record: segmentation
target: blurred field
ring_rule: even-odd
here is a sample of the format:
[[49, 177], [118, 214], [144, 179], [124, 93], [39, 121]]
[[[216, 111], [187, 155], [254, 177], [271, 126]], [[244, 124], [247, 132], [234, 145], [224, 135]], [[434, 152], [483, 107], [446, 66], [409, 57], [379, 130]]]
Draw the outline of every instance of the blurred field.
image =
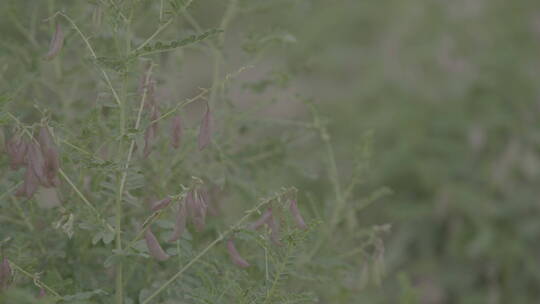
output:
[[[231, 88], [232, 103], [243, 109], [258, 101], [270, 103], [259, 112], [261, 117], [297, 120], [307, 119], [309, 113], [301, 100], [310, 99], [320, 106], [322, 114], [327, 117], [342, 179], [349, 179], [352, 159], [359, 155], [355, 147], [372, 130], [374, 146], [368, 176], [355, 195], [362, 196], [381, 186], [388, 186], [394, 192], [357, 214], [360, 227], [390, 223], [392, 228], [385, 240], [386, 275], [380, 288], [372, 286], [358, 293], [358, 303], [448, 304], [459, 303], [536, 303], [540, 297], [540, 201], [540, 2], [531, 0], [384, 0], [307, 0], [246, 1], [254, 7], [240, 15], [230, 26], [224, 51], [226, 58], [224, 73], [234, 73], [243, 67], [247, 69], [236, 78], [242, 84]], [[3, 0], [0, 6], [0, 91], [21, 90], [20, 98], [29, 102], [16, 107], [21, 111], [29, 110], [36, 97], [23, 86], [40, 78], [45, 88], [55, 67], [40, 68], [33, 56], [45, 52], [38, 45], [46, 45], [48, 25], [40, 21], [47, 16], [46, 5], [33, 7], [29, 2]], [[333, 199], [331, 185], [321, 180], [327, 173], [322, 160], [322, 148], [314, 143], [297, 151], [291, 146], [285, 152], [291, 157], [290, 166], [306, 165], [305, 176], [288, 175], [286, 171], [265, 172], [264, 178], [274, 174], [274, 180], [268, 180], [269, 187], [282, 185], [284, 180], [326, 202]], [[211, 63], [203, 56], [194, 55], [186, 62], [175, 58], [183, 69], [171, 81], [166, 72], [177, 73], [175, 65], [164, 61], [162, 97], [190, 96], [200, 87], [207, 87], [211, 79]], [[61, 89], [40, 96], [76, 122], [81, 107], [100, 99], [84, 78], [60, 84]], [[223, 1], [198, 0], [192, 5], [193, 15], [205, 29], [216, 27], [215, 21], [224, 11]], [[82, 19], [93, 12], [85, 6], [56, 0]], [[266, 56], [252, 60], [247, 54], [267, 45], [273, 46]], [[143, 37], [153, 31], [143, 20], [137, 20], [137, 28]], [[259, 130], [261, 138], [276, 136], [276, 129]], [[24, 31], [33, 21], [39, 24], [37, 34]], [[79, 44], [78, 37], [68, 36], [66, 44]], [[65, 72], [74, 63], [68, 60], [63, 62]]]

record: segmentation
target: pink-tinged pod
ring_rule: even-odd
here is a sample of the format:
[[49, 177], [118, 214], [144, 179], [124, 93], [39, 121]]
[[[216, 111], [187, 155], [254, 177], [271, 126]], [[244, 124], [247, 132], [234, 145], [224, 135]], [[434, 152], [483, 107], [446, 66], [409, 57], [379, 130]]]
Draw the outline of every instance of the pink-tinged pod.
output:
[[59, 23], [56, 23], [56, 27], [55, 32], [51, 41], [48, 52], [45, 56], [46, 61], [47, 60], [51, 60], [55, 58], [60, 52], [62, 48], [64, 41], [64, 34]]
[[194, 214], [193, 221], [197, 230], [197, 231], [202, 232], [200, 231], [204, 230], [205, 224], [206, 215], [208, 206], [206, 201], [207, 197], [203, 195], [200, 189], [195, 192], [194, 196], [196, 208]]
[[163, 250], [154, 234], [152, 232], [150, 228], [148, 228], [145, 233], [145, 239], [150, 255], [159, 261], [164, 261], [168, 259], [169, 255]]
[[158, 201], [152, 203], [151, 210], [155, 212], [156, 211], [166, 208], [172, 201], [172, 198], [165, 198], [165, 199]]
[[47, 182], [42, 186], [48, 187], [59, 186], [60, 181], [58, 177], [59, 165], [59, 154], [53, 139], [47, 127], [45, 126], [41, 128], [37, 139], [40, 145], [40, 148], [44, 158], [44, 171]]
[[46, 296], [46, 292], [44, 288], [40, 288], [40, 290], [36, 298], [42, 298]]
[[26, 156], [28, 148], [28, 142], [21, 136], [16, 136], [6, 141], [6, 151], [10, 158], [10, 167], [12, 170], [16, 170], [26, 165]]
[[18, 197], [22, 197], [31, 198], [35, 193], [38, 190], [39, 182], [38, 178], [35, 176], [34, 172], [31, 168], [27, 168], [26, 170], [23, 184], [20, 187], [15, 194]]
[[172, 120], [171, 127], [171, 146], [177, 150], [180, 146], [183, 133], [182, 121], [180, 115], [176, 115]]
[[182, 203], [177, 214], [173, 233], [169, 240], [167, 241], [171, 242], [174, 242], [180, 239], [185, 230], [187, 217], [187, 210], [185, 202], [183, 205]]
[[232, 239], [227, 240], [227, 249], [232, 262], [236, 265], [241, 268], [246, 268], [250, 266], [250, 264], [244, 259], [241, 256], [237, 250]]
[[29, 169], [33, 171], [35, 176], [37, 177], [40, 184], [46, 187], [50, 187], [51, 186], [47, 177], [46, 173], [45, 160], [43, 156], [42, 152], [37, 144], [31, 143], [28, 147], [28, 151], [26, 157], [27, 157], [26, 161]]
[[[147, 128], [144, 139], [145, 143], [144, 149], [143, 152], [145, 158], [147, 158], [150, 154], [151, 153], [153, 144], [157, 136], [158, 130], [158, 122], [156, 121], [157, 122], [152, 122]], [[158, 119], [160, 115], [160, 113], [157, 107], [152, 107], [150, 118], [151, 121], [154, 121]]]
[[253, 230], [257, 230], [258, 229], [268, 222], [271, 219], [272, 215], [272, 208], [268, 208], [261, 216], [258, 220], [248, 225], [248, 228]]
[[275, 218], [272, 213], [271, 215], [267, 221], [267, 224], [270, 229], [270, 238], [271, 240], [275, 245], [282, 246], [283, 244], [280, 239], [280, 229], [278, 221], [277, 222]]
[[307, 229], [307, 226], [301, 215], [297, 205], [297, 201], [296, 199], [292, 199], [290, 203], [290, 210], [294, 220], [298, 228], [303, 230]]
[[212, 125], [212, 116], [211, 111], [209, 106], [207, 104], [207, 109], [205, 114], [204, 115], [200, 126], [198, 138], [198, 146], [199, 150], [202, 150], [209, 145], [211, 141]]
[[12, 271], [9, 262], [5, 256], [2, 261], [2, 264], [0, 264], [0, 291], [1, 291], [8, 288], [11, 282], [12, 278]]

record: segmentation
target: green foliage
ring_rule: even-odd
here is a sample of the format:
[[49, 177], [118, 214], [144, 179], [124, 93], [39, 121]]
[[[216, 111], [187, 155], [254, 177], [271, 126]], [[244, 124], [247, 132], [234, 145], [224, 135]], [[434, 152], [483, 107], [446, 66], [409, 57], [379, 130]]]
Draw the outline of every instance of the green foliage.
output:
[[[285, 63], [271, 64], [274, 54], [292, 51], [301, 36], [293, 35], [286, 23], [263, 30], [245, 28], [259, 23], [248, 19], [263, 11], [276, 14], [303, 9], [301, 1], [175, 1], [112, 0], [80, 1], [50, 0], [32, 4], [14, 0], [0, 2], [1, 57], [0, 106], [1, 143], [0, 172], [0, 255], [11, 265], [9, 288], [0, 291], [0, 303], [142, 303], [358, 303], [357, 293], [380, 284], [385, 271], [383, 239], [390, 230], [390, 225], [366, 225], [357, 220], [365, 208], [390, 193], [389, 188], [366, 185], [372, 154], [372, 132], [365, 132], [349, 155], [351, 173], [339, 166], [332, 137], [319, 104], [309, 100], [307, 91], [297, 84], [298, 75]], [[22, 195], [18, 190], [40, 172], [40, 162], [26, 154], [24, 167], [12, 170], [14, 139], [21, 137], [44, 155], [46, 146], [37, 139], [43, 129], [50, 131], [52, 144], [58, 151], [58, 185], [45, 185], [42, 180], [35, 194]], [[66, 35], [60, 53], [51, 61], [42, 60], [57, 23]], [[208, 111], [212, 113], [212, 142], [203, 150], [199, 144], [202, 116]], [[180, 148], [171, 147], [171, 120], [179, 114], [183, 122]], [[178, 228], [183, 208], [188, 208], [187, 226], [180, 238], [169, 241]], [[250, 226], [271, 207], [272, 219], [257, 229]], [[226, 244], [233, 240], [239, 255], [251, 266], [245, 267]], [[296, 199], [307, 228], [289, 206]], [[153, 202], [169, 197], [170, 203], [152, 210]], [[196, 209], [203, 199], [209, 209]], [[40, 290], [46, 293], [45, 298], [35, 299]], [[207, 212], [204, 225], [198, 220]], [[50, 166], [51, 157], [42, 162]]]

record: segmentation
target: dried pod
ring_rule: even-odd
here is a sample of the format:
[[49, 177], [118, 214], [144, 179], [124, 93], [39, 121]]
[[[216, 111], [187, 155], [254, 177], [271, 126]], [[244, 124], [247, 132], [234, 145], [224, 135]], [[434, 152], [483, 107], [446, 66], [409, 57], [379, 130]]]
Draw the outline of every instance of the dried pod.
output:
[[281, 246], [284, 244], [280, 241], [279, 233], [280, 229], [278, 221], [274, 218], [273, 214], [272, 214], [267, 221], [267, 224], [270, 229], [270, 237], [271, 241], [276, 245]]
[[47, 182], [42, 185], [48, 187], [59, 186], [58, 170], [59, 172], [59, 154], [53, 139], [47, 127], [45, 126], [40, 129], [40, 132], [37, 139], [40, 145], [40, 148], [44, 158], [44, 171]]
[[207, 210], [207, 202], [205, 201], [205, 197], [202, 195], [200, 190], [199, 190], [195, 192], [194, 197], [195, 205], [196, 207], [193, 218], [193, 222], [196, 228], [199, 232], [203, 230], [205, 226], [205, 221]]
[[261, 216], [258, 220], [248, 225], [248, 228], [254, 230], [258, 229], [268, 222], [271, 219], [272, 215], [272, 208], [268, 208]]
[[180, 146], [181, 140], [183, 133], [182, 123], [180, 115], [178, 115], [173, 118], [171, 126], [171, 146], [177, 150]]
[[303, 230], [307, 229], [307, 226], [300, 213], [297, 205], [297, 201], [296, 199], [292, 199], [290, 205], [290, 210], [294, 220], [298, 228]]
[[51, 60], [55, 58], [60, 52], [62, 48], [64, 40], [64, 34], [61, 28], [59, 23], [56, 23], [56, 27], [55, 32], [51, 41], [48, 52], [45, 56], [46, 61], [47, 60]]
[[173, 233], [169, 240], [167, 241], [171, 242], [174, 242], [180, 239], [180, 238], [185, 230], [186, 223], [187, 217], [187, 210], [185, 202], [183, 205], [182, 203], [177, 214]]
[[148, 228], [145, 233], [145, 239], [150, 255], [159, 261], [164, 261], [168, 259], [169, 255], [163, 250], [154, 234], [152, 232], [150, 228]]
[[10, 167], [12, 170], [16, 170], [26, 165], [26, 156], [28, 148], [28, 142], [21, 136], [17, 136], [10, 139], [6, 142], [6, 151], [10, 158]]
[[204, 115], [200, 126], [198, 138], [198, 146], [199, 150], [203, 150], [205, 147], [209, 145], [211, 141], [212, 123], [212, 115], [210, 109], [210, 108], [207, 104], [207, 109], [205, 114]]
[[166, 208], [172, 201], [172, 198], [166, 198], [160, 201], [153, 202], [151, 206], [151, 210], [155, 212], [156, 211]]
[[0, 264], [0, 291], [1, 291], [8, 288], [11, 282], [12, 278], [12, 271], [9, 262], [5, 256], [2, 261], [2, 264]]
[[44, 288], [40, 288], [40, 290], [36, 298], [40, 299], [41, 298], [45, 297], [46, 296], [46, 292]]
[[151, 113], [150, 117], [151, 123], [147, 128], [144, 138], [145, 144], [143, 152], [145, 158], [147, 158], [151, 152], [152, 147], [155, 140], [157, 136], [158, 130], [158, 123], [156, 120], [159, 118], [160, 114], [159, 110], [155, 107], [153, 107]]
[[236, 265], [241, 268], [246, 268], [250, 266], [250, 265], [246, 260], [242, 258], [236, 248], [232, 239], [227, 240], [227, 249], [230, 256], [232, 262]]
[[35, 194], [38, 189], [39, 183], [39, 181], [34, 172], [31, 168], [27, 168], [25, 174], [24, 181], [23, 183], [17, 191], [15, 195], [18, 197], [23, 197], [30, 198]]
[[36, 143], [30, 143], [28, 147], [26, 158], [26, 162], [28, 166], [28, 169], [32, 170], [37, 178], [40, 184], [44, 186], [49, 187], [50, 186], [49, 181], [46, 174], [45, 161], [42, 152]]

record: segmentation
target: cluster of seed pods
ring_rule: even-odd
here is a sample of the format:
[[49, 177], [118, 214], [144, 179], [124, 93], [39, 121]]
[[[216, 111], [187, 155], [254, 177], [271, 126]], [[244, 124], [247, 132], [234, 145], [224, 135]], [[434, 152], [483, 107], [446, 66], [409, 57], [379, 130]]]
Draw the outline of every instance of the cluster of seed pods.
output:
[[[156, 88], [156, 82], [149, 74], [149, 66], [148, 66], [139, 83], [139, 93], [143, 93], [146, 89], [146, 98], [144, 106], [149, 116], [150, 124], [145, 130], [143, 155], [146, 159], [151, 153], [158, 136], [158, 123], [162, 114], [159, 109], [159, 105], [155, 96]], [[198, 137], [198, 147], [201, 152], [206, 147], [211, 143], [212, 125], [212, 113], [208, 104], [206, 106], [206, 110], [201, 120]], [[183, 134], [183, 123], [180, 115], [175, 115], [171, 121], [171, 129], [170, 134], [171, 146], [175, 149], [180, 148]]]
[[[279, 222], [275, 218], [271, 207], [269, 207], [261, 216], [258, 220], [248, 225], [248, 229], [255, 230], [267, 225], [270, 230], [270, 238], [273, 243], [278, 246], [282, 245], [279, 236]], [[232, 262], [240, 268], [245, 268], [251, 266], [239, 253], [234, 244], [234, 240], [232, 238], [227, 241], [227, 249]], [[305, 230], [308, 228], [299, 211], [296, 198], [289, 201], [289, 209], [296, 226], [300, 229]]]
[[16, 196], [31, 198], [41, 185], [47, 188], [56, 187], [61, 183], [58, 176], [59, 168], [59, 155], [55, 144], [47, 126], [42, 126], [37, 137], [26, 138], [21, 134], [14, 136], [6, 142], [6, 151], [10, 158], [10, 166], [12, 170], [17, 170], [22, 167], [26, 167], [24, 182], [20, 188], [16, 191]]
[[[206, 190], [201, 188], [196, 188], [189, 191], [186, 195], [183, 203], [179, 204], [179, 208], [177, 212], [173, 233], [167, 242], [174, 242], [180, 239], [184, 232], [185, 231], [188, 220], [192, 223], [197, 231], [201, 232], [204, 228], [209, 202], [209, 196]], [[150, 255], [160, 262], [166, 260], [170, 257], [162, 248], [158, 240], [149, 227], [145, 232], [145, 239]], [[151, 208], [154, 212], [168, 207], [173, 202], [172, 198], [165, 198], [165, 199], [152, 203]]]

